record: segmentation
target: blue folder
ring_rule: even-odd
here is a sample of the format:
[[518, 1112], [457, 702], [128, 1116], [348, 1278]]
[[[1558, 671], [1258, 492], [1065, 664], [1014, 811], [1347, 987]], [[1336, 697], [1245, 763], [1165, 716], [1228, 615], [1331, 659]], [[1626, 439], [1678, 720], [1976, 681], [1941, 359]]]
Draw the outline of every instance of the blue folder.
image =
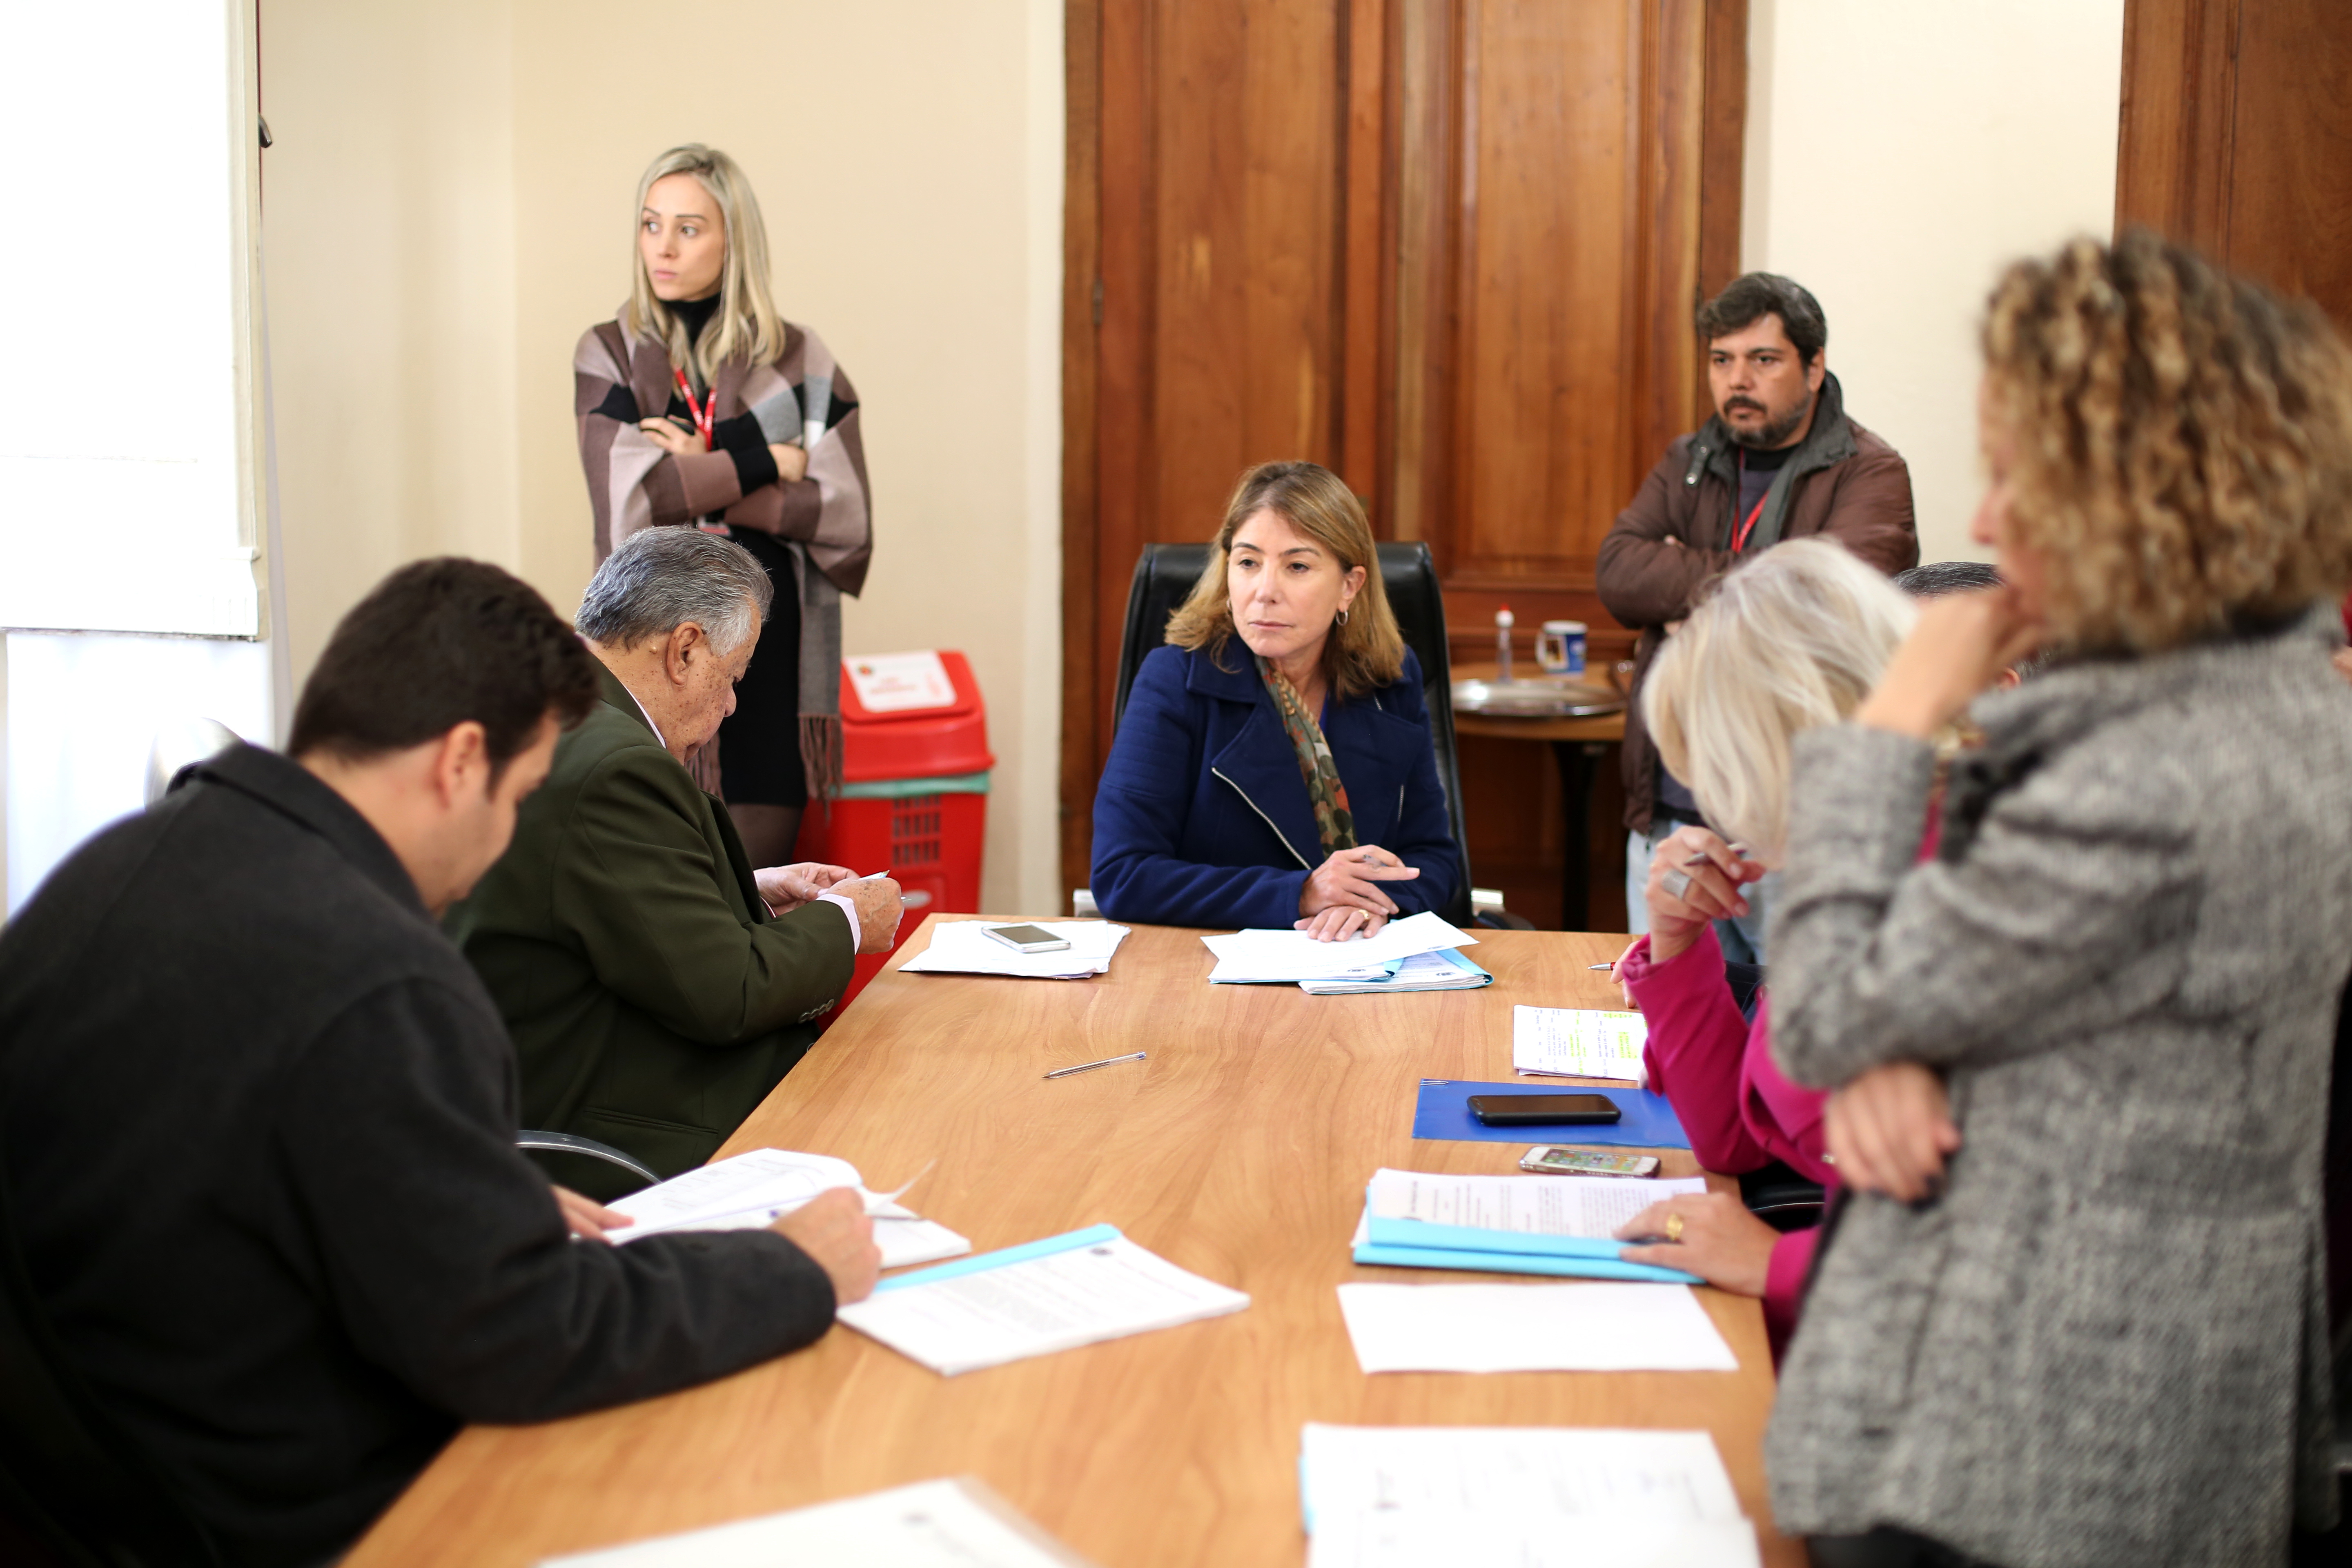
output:
[[1628, 1244], [1612, 1239], [1549, 1236], [1451, 1226], [1373, 1215], [1367, 1220], [1367, 1241], [1352, 1249], [1356, 1263], [1675, 1283], [1703, 1284], [1699, 1277], [1676, 1269], [1621, 1260], [1618, 1255]]
[[[1644, 1089], [1569, 1083], [1533, 1084], [1525, 1079], [1505, 1082], [1422, 1079], [1412, 1133], [1415, 1139], [1649, 1148], [1690, 1148], [1689, 1140], [1665, 1097]], [[1564, 1124], [1555, 1126], [1489, 1127], [1478, 1121], [1465, 1103], [1472, 1095], [1540, 1093], [1600, 1093], [1619, 1105], [1622, 1119], [1613, 1125]]]

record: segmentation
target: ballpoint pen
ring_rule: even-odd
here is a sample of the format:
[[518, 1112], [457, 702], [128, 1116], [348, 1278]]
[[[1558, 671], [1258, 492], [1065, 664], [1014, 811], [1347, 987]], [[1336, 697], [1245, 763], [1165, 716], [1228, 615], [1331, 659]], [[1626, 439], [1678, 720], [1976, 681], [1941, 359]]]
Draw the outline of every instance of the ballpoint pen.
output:
[[1055, 1069], [1042, 1076], [1045, 1079], [1051, 1079], [1122, 1062], [1145, 1059], [1147, 1053], [1142, 1050], [1129, 1055]]

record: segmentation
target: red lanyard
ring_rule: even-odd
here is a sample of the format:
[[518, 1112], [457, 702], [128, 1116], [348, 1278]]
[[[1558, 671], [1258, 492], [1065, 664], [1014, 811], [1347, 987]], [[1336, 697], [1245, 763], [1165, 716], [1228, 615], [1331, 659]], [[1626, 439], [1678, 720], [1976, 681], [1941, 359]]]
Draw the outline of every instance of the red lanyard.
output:
[[675, 369], [674, 375], [677, 385], [689, 410], [695, 427], [702, 437], [704, 451], [711, 451], [716, 404], [715, 386], [703, 401], [698, 402], [683, 369]]
[[[1759, 498], [1736, 532], [1731, 547], [1735, 555], [1743, 550], [1759, 518], [1769, 495], [1769, 488], [1767, 495]], [[1745, 458], [1743, 453], [1738, 459], [1738, 473], [1744, 479]]]
[[1733, 542], [1733, 550], [1736, 554], [1743, 550], [1763, 510], [1765, 500], [1760, 498], [1738, 531]]

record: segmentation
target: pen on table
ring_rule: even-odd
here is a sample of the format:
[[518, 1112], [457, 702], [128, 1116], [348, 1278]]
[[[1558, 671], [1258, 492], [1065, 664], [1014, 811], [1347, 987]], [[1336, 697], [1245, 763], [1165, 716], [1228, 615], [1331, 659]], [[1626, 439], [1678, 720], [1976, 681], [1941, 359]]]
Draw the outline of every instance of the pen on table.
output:
[[1142, 1050], [1129, 1055], [1055, 1069], [1043, 1075], [1045, 1079], [1050, 1079], [1123, 1062], [1145, 1059], [1147, 1053]]

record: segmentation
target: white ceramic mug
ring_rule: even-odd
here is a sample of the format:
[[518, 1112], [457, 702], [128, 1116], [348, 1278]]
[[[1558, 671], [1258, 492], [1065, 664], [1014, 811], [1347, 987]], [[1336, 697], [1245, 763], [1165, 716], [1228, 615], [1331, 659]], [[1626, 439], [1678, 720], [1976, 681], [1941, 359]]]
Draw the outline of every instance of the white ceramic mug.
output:
[[1549, 674], [1581, 676], [1586, 668], [1587, 625], [1580, 621], [1549, 620], [1543, 623], [1535, 644], [1536, 658], [1540, 668]]

